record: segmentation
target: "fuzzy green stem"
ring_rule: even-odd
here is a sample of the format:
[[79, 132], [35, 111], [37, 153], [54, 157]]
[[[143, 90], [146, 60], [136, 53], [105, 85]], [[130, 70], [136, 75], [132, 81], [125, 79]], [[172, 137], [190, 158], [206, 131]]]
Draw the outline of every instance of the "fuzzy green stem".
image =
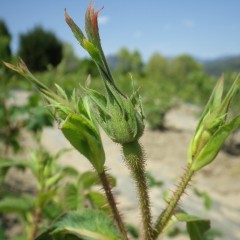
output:
[[98, 175], [100, 179], [104, 189], [108, 202], [109, 205], [111, 209], [113, 217], [115, 221], [121, 235], [123, 240], [128, 240], [128, 238], [126, 230], [120, 214], [117, 208], [116, 202], [112, 193], [108, 178], [106, 174], [105, 168], [104, 171], [102, 173], [98, 173]]
[[168, 202], [168, 204], [164, 211], [161, 213], [156, 222], [155, 226], [154, 237], [153, 239], [157, 239], [157, 238], [159, 235], [164, 229], [168, 223], [174, 213], [174, 211], [180, 199], [188, 185], [194, 173], [191, 169], [189, 165], [188, 167], [181, 178], [181, 180], [178, 186], [176, 191], [174, 193], [171, 198]]
[[127, 143], [122, 145], [123, 152], [127, 165], [131, 172], [132, 176], [134, 179], [136, 183], [137, 190], [139, 201], [142, 219], [142, 221], [144, 229], [144, 240], [152, 240], [153, 238], [152, 220], [150, 208], [150, 202], [149, 198], [147, 182], [145, 174], [145, 161], [143, 151], [141, 146], [136, 140], [135, 142]]

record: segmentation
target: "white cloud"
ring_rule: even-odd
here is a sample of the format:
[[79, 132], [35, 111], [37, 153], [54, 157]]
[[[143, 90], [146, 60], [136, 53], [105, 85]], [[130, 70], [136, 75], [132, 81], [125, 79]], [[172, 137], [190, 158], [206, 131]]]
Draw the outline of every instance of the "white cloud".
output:
[[107, 24], [109, 21], [109, 17], [105, 15], [101, 16], [99, 16], [98, 19], [98, 23], [101, 24]]

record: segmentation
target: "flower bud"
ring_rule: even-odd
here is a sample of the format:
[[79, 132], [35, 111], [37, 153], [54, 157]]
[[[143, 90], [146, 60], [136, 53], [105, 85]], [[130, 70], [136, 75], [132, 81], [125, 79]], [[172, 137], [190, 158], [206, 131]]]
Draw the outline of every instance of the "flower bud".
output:
[[230, 120], [229, 113], [229, 109], [231, 101], [235, 93], [239, 87], [240, 81], [239, 77], [237, 77], [232, 86], [226, 95], [224, 99], [222, 99], [224, 82], [223, 78], [220, 79], [216, 85], [200, 120], [189, 148], [188, 155], [188, 161], [193, 171], [197, 171], [210, 163], [214, 160], [221, 148], [221, 147], [226, 139], [235, 129], [239, 127], [240, 123], [240, 115], [238, 115], [234, 118]]
[[115, 90], [111, 85], [107, 83], [108, 89], [108, 93], [107, 97], [106, 97], [95, 91], [91, 89], [86, 89], [86, 92], [91, 101], [96, 108], [96, 117], [98, 121], [101, 126], [105, 131], [110, 138], [115, 142], [122, 144], [133, 142], [137, 140], [142, 136], [144, 129], [144, 125], [143, 121], [144, 117], [141, 108], [141, 104], [140, 99], [136, 97], [131, 99], [124, 97]]
[[144, 128], [143, 117], [144, 119], [141, 109], [141, 104], [138, 98], [130, 99], [123, 94], [117, 87], [114, 81], [101, 46], [97, 18], [101, 9], [95, 12], [92, 2], [86, 11], [85, 20], [85, 27], [87, 38], [84, 35], [81, 30], [68, 15], [65, 10], [65, 18], [72, 31], [82, 47], [86, 49], [96, 64], [101, 75], [105, 86], [106, 92], [105, 96], [90, 89], [85, 89], [86, 94], [89, 98], [95, 108], [96, 112], [95, 115], [99, 123], [111, 139], [116, 142], [122, 144], [132, 142], [138, 140], [143, 133]]

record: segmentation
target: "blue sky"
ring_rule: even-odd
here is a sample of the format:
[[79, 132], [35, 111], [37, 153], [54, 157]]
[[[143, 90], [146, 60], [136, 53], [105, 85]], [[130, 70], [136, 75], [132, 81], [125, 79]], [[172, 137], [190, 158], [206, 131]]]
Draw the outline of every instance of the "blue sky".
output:
[[[122, 47], [126, 47], [131, 50], [138, 49], [141, 53], [144, 59], [148, 59], [154, 52], [158, 52], [166, 56], [175, 56], [183, 53], [187, 53], [199, 58], [212, 58], [230, 55], [236, 55], [240, 54], [240, 0], [204, 0], [200, 1], [192, 0], [151, 0], [147, 1], [131, 0], [93, 0], [96, 9], [104, 6], [99, 18], [99, 24], [103, 47], [107, 54], [114, 54]], [[0, 0], [0, 18], [4, 19], [13, 37], [12, 46], [13, 50], [16, 51], [18, 42], [18, 34], [25, 33], [37, 25], [41, 25], [47, 30], [54, 31], [59, 38], [72, 44], [78, 56], [82, 57], [87, 55], [77, 43], [64, 20], [63, 14], [65, 7], [70, 15], [82, 28], [84, 25], [84, 17], [85, 11], [90, 1], [86, 0], [43, 0], [39, 1], [29, 0]]]

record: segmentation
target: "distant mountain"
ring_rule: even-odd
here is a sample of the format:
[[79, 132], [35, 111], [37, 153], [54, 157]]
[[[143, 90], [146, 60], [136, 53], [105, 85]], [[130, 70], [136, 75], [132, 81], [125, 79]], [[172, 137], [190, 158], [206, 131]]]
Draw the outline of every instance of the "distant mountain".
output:
[[240, 72], [240, 55], [238, 56], [231, 56], [223, 57], [212, 60], [204, 60], [200, 61], [203, 65], [204, 68], [207, 73], [211, 75], [218, 76], [222, 74], [222, 73], [231, 72]]

